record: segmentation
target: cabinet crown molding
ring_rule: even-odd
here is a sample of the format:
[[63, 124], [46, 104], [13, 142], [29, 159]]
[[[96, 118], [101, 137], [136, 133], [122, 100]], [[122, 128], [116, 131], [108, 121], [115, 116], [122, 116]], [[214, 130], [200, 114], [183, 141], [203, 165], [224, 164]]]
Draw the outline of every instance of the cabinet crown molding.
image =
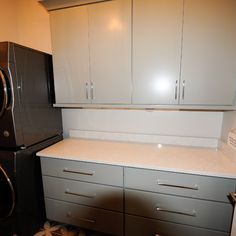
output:
[[84, 5], [94, 3], [102, 2], [107, 1], [112, 1], [110, 0], [39, 0], [38, 2], [40, 3], [49, 11], [60, 9], [71, 7], [82, 5]]

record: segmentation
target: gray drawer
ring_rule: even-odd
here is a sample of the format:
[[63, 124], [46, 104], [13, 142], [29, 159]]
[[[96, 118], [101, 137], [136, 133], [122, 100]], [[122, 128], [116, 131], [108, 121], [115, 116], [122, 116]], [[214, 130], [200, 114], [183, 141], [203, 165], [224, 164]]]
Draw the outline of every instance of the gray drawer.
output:
[[161, 221], [139, 217], [127, 215], [125, 215], [125, 235], [128, 236], [229, 236], [229, 233], [222, 232], [210, 230], [188, 226]]
[[77, 180], [90, 182], [97, 183], [112, 185], [117, 186], [123, 186], [123, 169], [122, 167], [107, 165], [91, 163], [76, 161], [66, 160], [51, 158], [41, 158], [41, 162], [42, 174], [45, 175], [53, 176], [57, 177]]
[[75, 203], [80, 204], [108, 209], [123, 212], [123, 188], [97, 184], [65, 179], [47, 176], [43, 176], [43, 180], [44, 192], [45, 197], [66, 201]]
[[89, 229], [94, 230], [108, 234], [121, 236], [123, 233], [123, 214], [115, 212], [104, 210], [94, 208], [60, 201], [45, 198], [46, 210], [47, 217], [48, 219], [73, 225], [80, 227]]
[[124, 182], [126, 188], [130, 188], [150, 191], [171, 194], [175, 195], [186, 196], [195, 198], [206, 199], [225, 202], [229, 202], [227, 195], [231, 192], [235, 191], [236, 184], [236, 180], [232, 179], [213, 177], [194, 175], [162, 171], [149, 170], [134, 168], [125, 168], [124, 176], [125, 176]]
[[176, 196], [170, 195], [153, 193], [134, 190], [125, 190], [125, 213], [157, 219], [177, 223], [200, 227], [229, 232], [230, 231], [231, 221], [233, 210], [233, 206], [227, 203], [217, 202], [195, 199]]

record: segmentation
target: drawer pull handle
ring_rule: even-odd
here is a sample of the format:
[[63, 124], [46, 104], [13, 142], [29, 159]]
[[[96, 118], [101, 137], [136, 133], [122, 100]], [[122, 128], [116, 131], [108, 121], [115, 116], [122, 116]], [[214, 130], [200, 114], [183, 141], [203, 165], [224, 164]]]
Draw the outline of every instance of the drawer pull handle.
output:
[[193, 212], [185, 212], [172, 210], [158, 207], [157, 206], [156, 211], [157, 211], [161, 212], [160, 211], [164, 212], [177, 214], [189, 216], [195, 217], [196, 215], [196, 211], [194, 210], [191, 211]]
[[84, 197], [91, 198], [95, 198], [96, 194], [91, 195], [87, 194], [79, 193], [71, 192], [68, 188], [65, 192], [65, 194], [67, 194], [71, 195]]
[[80, 171], [69, 170], [66, 168], [62, 170], [64, 171], [62, 172], [71, 173], [83, 175], [92, 176], [95, 174], [95, 171], [88, 172], [84, 172]]
[[157, 180], [157, 184], [163, 186], [173, 187], [185, 189], [198, 190], [198, 185], [196, 184], [193, 186], [187, 186], [181, 185], [169, 184], [164, 182], [160, 180]]
[[67, 216], [67, 217], [73, 219], [87, 222], [91, 223], [95, 223], [97, 222], [93, 219], [89, 219], [81, 217], [73, 217], [70, 211], [69, 213], [68, 211]]

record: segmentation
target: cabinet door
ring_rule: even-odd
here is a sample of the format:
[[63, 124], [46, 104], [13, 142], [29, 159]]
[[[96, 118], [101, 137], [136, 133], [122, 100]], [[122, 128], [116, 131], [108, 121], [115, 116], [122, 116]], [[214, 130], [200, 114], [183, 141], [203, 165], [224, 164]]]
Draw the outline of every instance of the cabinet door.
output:
[[131, 0], [117, 0], [96, 4], [91, 4], [89, 7], [89, 36], [91, 72], [92, 93], [93, 103], [118, 103], [123, 104], [131, 102]]
[[77, 7], [50, 12], [50, 16], [52, 40], [53, 61], [55, 82], [56, 98], [56, 103], [88, 103], [86, 87], [86, 82], [89, 82], [89, 60], [88, 37], [88, 18], [87, 7], [83, 6]]
[[180, 104], [207, 105], [232, 105], [234, 101], [236, 85], [236, 68], [235, 64], [236, 58], [236, 13], [236, 0], [185, 0], [183, 37], [183, 45], [181, 83]]
[[133, 104], [174, 104], [178, 103], [178, 91], [180, 71], [181, 47], [182, 32], [183, 0], [134, 0], [133, 5]]

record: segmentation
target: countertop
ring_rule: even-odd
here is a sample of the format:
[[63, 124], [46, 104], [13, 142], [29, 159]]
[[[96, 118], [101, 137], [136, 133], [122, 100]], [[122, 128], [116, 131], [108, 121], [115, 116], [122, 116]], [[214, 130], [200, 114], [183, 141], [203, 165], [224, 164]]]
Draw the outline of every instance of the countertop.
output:
[[202, 148], [178, 146], [149, 144], [125, 142], [108, 141], [73, 138], [67, 138], [37, 153], [38, 156], [80, 161], [90, 162], [130, 167], [134, 167], [177, 172], [204, 175], [231, 178], [236, 178], [236, 161], [234, 161], [222, 152], [221, 150], [209, 148]]

